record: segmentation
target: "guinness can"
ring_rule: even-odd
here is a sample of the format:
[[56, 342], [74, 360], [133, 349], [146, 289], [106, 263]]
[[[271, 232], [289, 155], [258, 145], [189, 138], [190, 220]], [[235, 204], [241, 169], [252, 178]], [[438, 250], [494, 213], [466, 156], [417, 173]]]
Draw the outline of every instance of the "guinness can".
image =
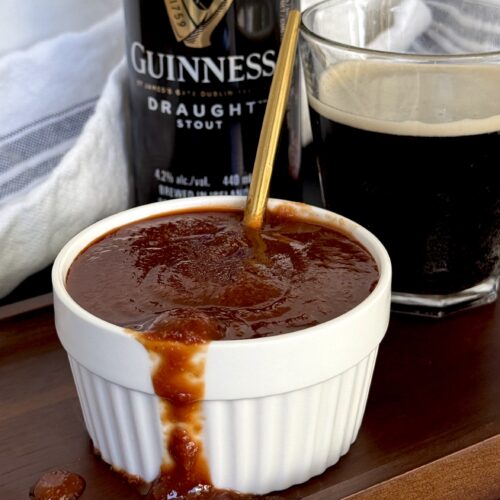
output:
[[[160, 200], [194, 196], [217, 195], [247, 195], [265, 108], [286, 18], [295, 0], [124, 0], [126, 25], [133, 140], [133, 160], [136, 184], [136, 203], [141, 204]], [[299, 106], [293, 104], [298, 97], [298, 90], [296, 85], [291, 94], [291, 103], [280, 141], [271, 188], [272, 196], [291, 199], [300, 199], [299, 167], [300, 163]]]

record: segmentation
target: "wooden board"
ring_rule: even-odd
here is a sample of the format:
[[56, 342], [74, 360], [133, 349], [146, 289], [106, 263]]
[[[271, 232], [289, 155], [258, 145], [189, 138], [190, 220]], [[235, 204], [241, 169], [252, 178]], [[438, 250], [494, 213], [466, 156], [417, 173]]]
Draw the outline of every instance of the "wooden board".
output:
[[[279, 494], [284, 498], [337, 499], [351, 495], [358, 499], [456, 498], [479, 499], [500, 498], [499, 436], [500, 432], [500, 304], [494, 304], [437, 321], [406, 317], [393, 317], [388, 334], [381, 345], [366, 413], [358, 439], [346, 456], [320, 476]], [[47, 308], [0, 321], [0, 500], [26, 499], [30, 487], [44, 471], [54, 468], [65, 468], [80, 474], [87, 480], [87, 489], [82, 499], [137, 499], [142, 498], [92, 452], [90, 441], [85, 430], [66, 356], [55, 334], [52, 309]]]

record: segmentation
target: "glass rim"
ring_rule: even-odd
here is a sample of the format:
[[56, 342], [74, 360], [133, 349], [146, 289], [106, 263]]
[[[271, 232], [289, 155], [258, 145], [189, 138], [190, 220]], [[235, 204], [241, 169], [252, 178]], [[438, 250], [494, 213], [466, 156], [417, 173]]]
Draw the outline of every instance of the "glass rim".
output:
[[301, 16], [300, 31], [302, 34], [331, 47], [347, 51], [370, 56], [382, 56], [386, 58], [397, 58], [423, 62], [428, 61], [459, 61], [475, 59], [492, 59], [496, 57], [500, 57], [500, 49], [492, 51], [476, 52], [453, 54], [419, 54], [372, 49], [344, 43], [323, 36], [315, 32], [305, 24], [304, 19], [314, 11], [328, 4], [335, 4], [346, 3], [352, 0], [321, 0], [321, 1], [309, 7], [303, 11]]

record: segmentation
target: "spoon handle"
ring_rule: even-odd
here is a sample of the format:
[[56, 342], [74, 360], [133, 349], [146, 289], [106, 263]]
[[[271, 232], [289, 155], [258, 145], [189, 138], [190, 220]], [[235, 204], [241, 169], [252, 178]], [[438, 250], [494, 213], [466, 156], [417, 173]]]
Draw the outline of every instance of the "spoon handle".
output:
[[301, 16], [299, 10], [290, 10], [283, 39], [280, 49], [267, 103], [253, 170], [252, 179], [247, 198], [243, 222], [246, 227], [257, 230], [261, 228], [265, 211], [269, 190], [270, 181], [280, 133], [286, 109], [292, 78]]

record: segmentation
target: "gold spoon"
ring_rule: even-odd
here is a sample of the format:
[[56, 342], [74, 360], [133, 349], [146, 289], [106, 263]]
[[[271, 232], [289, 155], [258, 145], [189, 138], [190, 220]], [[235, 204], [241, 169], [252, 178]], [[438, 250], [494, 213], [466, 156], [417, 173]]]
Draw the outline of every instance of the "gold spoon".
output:
[[290, 10], [280, 50], [265, 112], [254, 165], [251, 183], [246, 203], [243, 222], [246, 227], [256, 230], [261, 228], [266, 207], [270, 183], [277, 145], [286, 109], [291, 84], [301, 16], [299, 10]]

